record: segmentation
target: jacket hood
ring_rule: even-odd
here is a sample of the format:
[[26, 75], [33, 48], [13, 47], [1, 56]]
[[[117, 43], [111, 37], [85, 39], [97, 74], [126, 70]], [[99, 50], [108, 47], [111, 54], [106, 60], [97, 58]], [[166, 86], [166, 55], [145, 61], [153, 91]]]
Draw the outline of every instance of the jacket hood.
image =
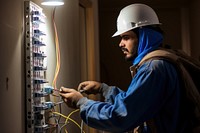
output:
[[158, 49], [158, 48], [161, 44], [163, 40], [163, 35], [160, 33], [152, 29], [144, 27], [140, 28], [139, 29], [139, 40], [138, 51], [138, 55], [133, 61], [133, 65], [137, 65], [142, 59], [146, 54], [156, 49]]

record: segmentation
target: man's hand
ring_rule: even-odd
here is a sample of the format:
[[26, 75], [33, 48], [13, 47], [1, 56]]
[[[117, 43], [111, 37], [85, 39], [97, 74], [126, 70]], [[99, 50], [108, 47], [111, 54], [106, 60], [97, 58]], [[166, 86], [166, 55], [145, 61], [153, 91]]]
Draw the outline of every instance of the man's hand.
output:
[[101, 92], [100, 88], [101, 90], [101, 83], [94, 81], [86, 81], [81, 83], [80, 83], [78, 87], [78, 91], [81, 92], [83, 92], [87, 94], [96, 94]]
[[68, 106], [75, 109], [78, 107], [76, 105], [78, 101], [82, 98], [83, 98], [83, 95], [79, 92], [74, 89], [61, 87], [60, 89], [60, 93], [59, 93], [62, 97], [64, 101], [67, 105]]

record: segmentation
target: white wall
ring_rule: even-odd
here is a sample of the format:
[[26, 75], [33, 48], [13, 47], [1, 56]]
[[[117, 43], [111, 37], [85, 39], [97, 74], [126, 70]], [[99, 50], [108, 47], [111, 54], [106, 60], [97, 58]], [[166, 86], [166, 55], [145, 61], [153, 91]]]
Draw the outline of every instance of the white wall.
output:
[[[0, 48], [0, 55], [1, 59], [0, 68], [0, 103], [1, 107], [0, 112], [1, 117], [0, 124], [0, 132], [9, 133], [22, 133], [23, 121], [24, 94], [23, 91], [24, 86], [23, 71], [24, 70], [23, 65], [23, 44], [22, 46], [23, 38], [23, 0], [7, 0], [0, 3], [0, 41], [1, 39]], [[8, 78], [8, 83], [6, 83], [6, 78]]]

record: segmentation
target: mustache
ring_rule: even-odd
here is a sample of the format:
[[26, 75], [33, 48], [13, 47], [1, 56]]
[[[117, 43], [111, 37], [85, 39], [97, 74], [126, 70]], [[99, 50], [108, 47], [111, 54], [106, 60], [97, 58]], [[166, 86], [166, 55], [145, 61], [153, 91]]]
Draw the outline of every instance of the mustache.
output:
[[127, 49], [123, 47], [122, 46], [121, 50], [127, 52], [129, 52], [128, 49]]

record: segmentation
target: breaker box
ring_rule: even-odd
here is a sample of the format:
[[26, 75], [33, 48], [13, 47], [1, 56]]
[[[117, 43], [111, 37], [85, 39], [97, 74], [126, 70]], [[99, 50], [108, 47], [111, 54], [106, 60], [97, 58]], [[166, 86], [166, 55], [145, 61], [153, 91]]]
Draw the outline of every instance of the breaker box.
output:
[[26, 133], [45, 133], [48, 127], [48, 125], [46, 121], [46, 116], [45, 111], [51, 107], [48, 102], [46, 102], [45, 97], [49, 95], [50, 93], [51, 87], [50, 89], [47, 85], [48, 81], [46, 79], [46, 73], [47, 69], [46, 62], [47, 58], [46, 53], [46, 35], [45, 30], [46, 26], [45, 21], [45, 16], [41, 7], [30, 1], [24, 1], [24, 24], [25, 30], [24, 39], [25, 66], [25, 105]]

